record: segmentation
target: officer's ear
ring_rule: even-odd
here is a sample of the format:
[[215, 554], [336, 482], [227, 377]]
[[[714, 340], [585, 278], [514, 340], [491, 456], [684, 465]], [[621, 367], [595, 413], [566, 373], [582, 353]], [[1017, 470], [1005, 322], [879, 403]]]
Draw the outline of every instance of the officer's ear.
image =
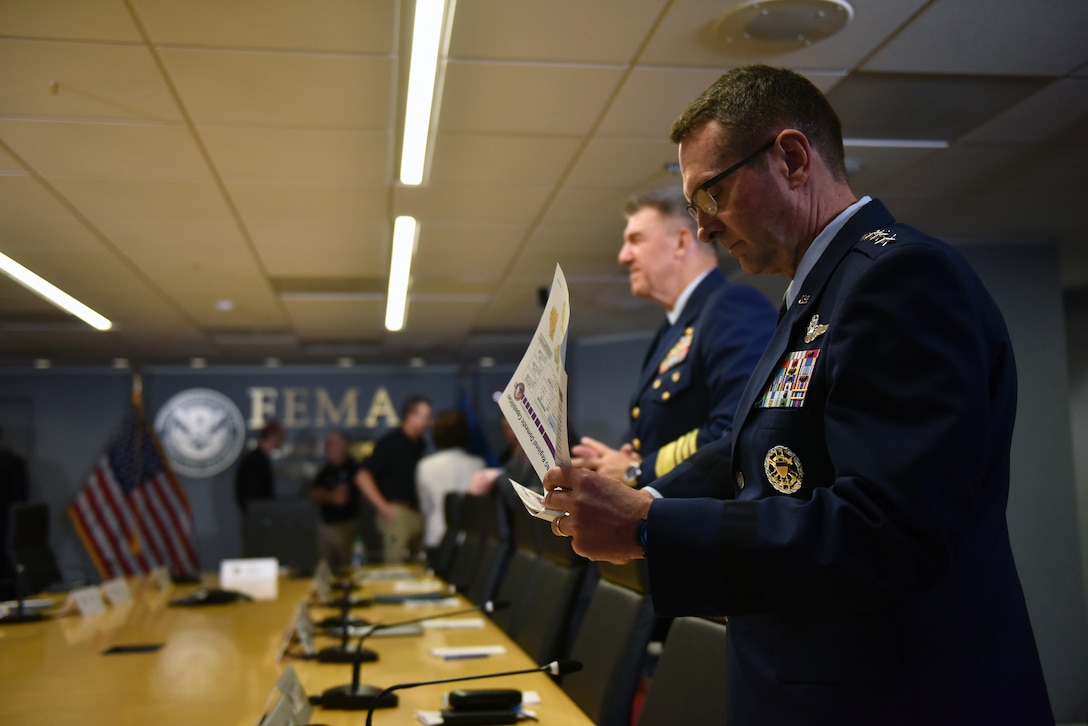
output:
[[697, 243], [697, 240], [689, 227], [685, 224], [678, 224], [676, 240], [674, 251], [674, 255], [678, 257], [686, 255], [690, 250], [693, 245]]
[[778, 135], [775, 146], [771, 150], [772, 165], [776, 160], [782, 172], [792, 188], [798, 187], [805, 183], [810, 173], [813, 159], [813, 151], [809, 140], [802, 132], [795, 129], [785, 129]]

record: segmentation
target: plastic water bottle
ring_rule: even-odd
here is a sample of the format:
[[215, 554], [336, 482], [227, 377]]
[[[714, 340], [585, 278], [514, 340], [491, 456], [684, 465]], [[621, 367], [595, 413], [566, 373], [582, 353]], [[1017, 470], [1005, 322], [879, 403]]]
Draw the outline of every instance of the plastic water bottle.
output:
[[356, 537], [352, 549], [352, 558], [351, 560], [353, 569], [359, 569], [366, 565], [366, 551], [364, 543], [361, 537]]

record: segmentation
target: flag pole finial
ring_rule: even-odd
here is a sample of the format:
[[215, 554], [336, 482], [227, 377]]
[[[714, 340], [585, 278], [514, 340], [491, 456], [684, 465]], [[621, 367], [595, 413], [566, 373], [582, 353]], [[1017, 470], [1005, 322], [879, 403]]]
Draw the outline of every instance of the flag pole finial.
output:
[[132, 375], [132, 401], [135, 406], [142, 408], [142, 377], [140, 373], [134, 371]]

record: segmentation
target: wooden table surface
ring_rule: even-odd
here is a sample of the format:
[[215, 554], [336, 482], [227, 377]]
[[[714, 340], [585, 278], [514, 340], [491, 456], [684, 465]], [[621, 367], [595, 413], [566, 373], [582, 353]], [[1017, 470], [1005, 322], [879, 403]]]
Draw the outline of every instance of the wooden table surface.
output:
[[[185, 724], [189, 726], [255, 726], [285, 665], [293, 665], [308, 695], [351, 682], [351, 666], [286, 657], [277, 662], [284, 634], [311, 588], [310, 580], [280, 579], [278, 599], [188, 608], [167, 607], [168, 600], [186, 595], [193, 587], [177, 587], [163, 592], [142, 579], [132, 581], [133, 602], [93, 616], [65, 616], [36, 623], [0, 626], [0, 724], [8, 726]], [[537, 665], [486, 617], [484, 629], [427, 630], [420, 636], [371, 638], [366, 645], [380, 654], [379, 662], [362, 664], [361, 683], [383, 688], [397, 683], [530, 668]], [[400, 706], [376, 711], [373, 724], [416, 724], [415, 710], [440, 710], [442, 694], [454, 688], [512, 688], [539, 691], [543, 702], [534, 708], [543, 724], [588, 724], [592, 723], [548, 676], [542, 673], [399, 691]], [[449, 612], [471, 606], [462, 599], [458, 607], [382, 605], [352, 611], [355, 616], [386, 623]], [[430, 654], [432, 647], [490, 645], [505, 645], [506, 654], [474, 659], [445, 661]], [[311, 722], [336, 726], [365, 723], [365, 712], [335, 712], [315, 708]], [[111, 646], [162, 643], [164, 647], [153, 653], [102, 655]], [[392, 582], [369, 582], [357, 596], [393, 591]], [[337, 611], [314, 607], [311, 612], [316, 620]], [[337, 640], [318, 637], [317, 646], [335, 645]]]

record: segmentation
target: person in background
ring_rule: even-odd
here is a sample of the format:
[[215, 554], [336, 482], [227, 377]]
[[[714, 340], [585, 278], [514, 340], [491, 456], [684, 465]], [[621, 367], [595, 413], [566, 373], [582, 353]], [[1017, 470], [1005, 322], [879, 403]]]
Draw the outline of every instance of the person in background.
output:
[[342, 571], [351, 565], [352, 547], [359, 534], [358, 521], [361, 495], [354, 482], [357, 466], [350, 456], [348, 439], [342, 431], [332, 431], [327, 434], [324, 442], [325, 464], [317, 473], [308, 493], [310, 499], [320, 505], [320, 523], [318, 531], [319, 556], [335, 571]]
[[[687, 213], [687, 201], [679, 188], [657, 190], [628, 199], [625, 210], [627, 221], [617, 261], [628, 269], [631, 295], [656, 301], [665, 309], [666, 317], [644, 357], [640, 376], [628, 410], [628, 429], [618, 450], [587, 436], [572, 450], [577, 465], [639, 487], [653, 482], [707, 444], [729, 434], [740, 393], [773, 332], [776, 318], [774, 308], [764, 295], [751, 287], [727, 282], [720, 270], [713, 244], [699, 241], [696, 221]], [[682, 492], [661, 492], [666, 496], [683, 496]]]
[[410, 396], [402, 406], [400, 425], [386, 434], [376, 442], [373, 452], [359, 467], [355, 480], [361, 492], [374, 507], [378, 516], [378, 527], [383, 537], [383, 557], [386, 562], [402, 562], [418, 553], [422, 543], [423, 521], [419, 513], [419, 505], [415, 479], [416, 468], [425, 451], [425, 435], [431, 427], [433, 420], [431, 403], [424, 396]]
[[508, 445], [503, 453], [505, 458], [501, 467], [491, 467], [480, 470], [473, 474], [468, 493], [479, 496], [486, 495], [495, 490], [510, 512], [515, 512], [524, 509], [517, 494], [510, 484], [510, 479], [541, 494], [545, 491], [530, 461], [519, 443], [513, 430], [504, 416], [500, 418], [504, 439]]
[[731, 439], [709, 445], [669, 473], [706, 498], [658, 498], [587, 470], [554, 467], [545, 477], [545, 507], [569, 513], [552, 521], [553, 534], [572, 537], [576, 553], [620, 563], [645, 556], [653, 605], [659, 615], [728, 615], [726, 719], [729, 723], [854, 725], [981, 724], [1053, 725], [1054, 719], [1006, 524], [1017, 379], [1012, 343], [998, 306], [959, 250], [898, 221], [878, 200], [855, 196], [846, 177], [840, 120], [823, 94], [805, 77], [786, 69], [752, 66], [730, 70], [692, 102], [673, 126], [684, 185], [702, 239], [725, 246], [747, 272], [782, 274], [790, 278], [783, 315], [741, 398]]
[[271, 499], [275, 498], [274, 475], [271, 458], [272, 453], [282, 445], [284, 438], [283, 426], [277, 420], [269, 420], [263, 425], [258, 434], [257, 446], [245, 455], [241, 460], [235, 475], [235, 498], [240, 510], [244, 516], [249, 501], [260, 499]]
[[446, 530], [444, 503], [447, 492], [467, 492], [474, 474], [485, 467], [486, 462], [482, 458], [466, 452], [470, 436], [465, 414], [455, 409], [441, 412], [436, 418], [432, 433], [433, 441], [437, 450], [421, 459], [416, 470], [416, 483], [420, 509], [425, 528], [423, 544], [426, 549], [431, 550], [439, 545]]

